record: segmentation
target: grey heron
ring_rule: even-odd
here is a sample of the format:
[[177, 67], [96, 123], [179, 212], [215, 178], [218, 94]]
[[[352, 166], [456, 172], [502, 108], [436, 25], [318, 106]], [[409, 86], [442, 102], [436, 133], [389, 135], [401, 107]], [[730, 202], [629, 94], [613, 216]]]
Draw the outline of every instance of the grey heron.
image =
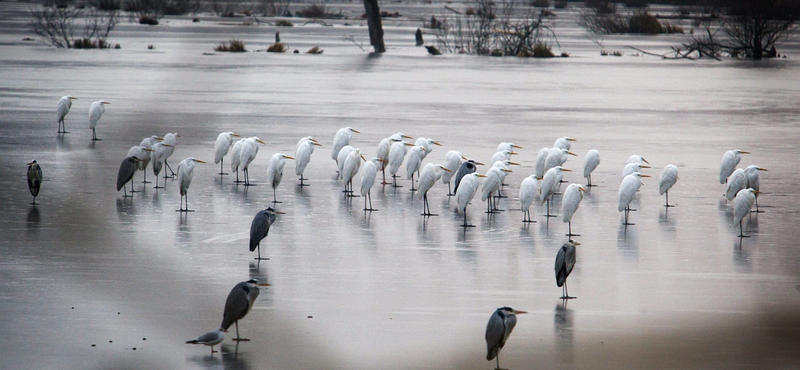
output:
[[267, 260], [270, 258], [260, 258], [260, 243], [268, 234], [270, 227], [275, 221], [278, 214], [285, 214], [284, 212], [280, 212], [271, 207], [265, 209], [258, 212], [251, 223], [249, 249], [251, 252], [258, 249], [258, 256], [255, 260]]
[[477, 171], [477, 165], [484, 165], [483, 163], [477, 162], [473, 160], [467, 160], [462, 163], [456, 172], [455, 177], [454, 185], [452, 193], [456, 195], [459, 186], [462, 180], [466, 175], [474, 173]]
[[215, 142], [214, 150], [215, 152], [214, 163], [220, 163], [220, 176], [227, 175], [223, 170], [224, 160], [224, 156], [228, 154], [229, 150], [233, 143], [234, 137], [241, 137], [241, 136], [232, 132], [221, 132], [218, 136]]
[[667, 208], [671, 207], [675, 207], [675, 205], [670, 205], [668, 201], [668, 193], [671, 188], [677, 181], [679, 179], [677, 166], [671, 164], [667, 164], [662, 171], [659, 181], [659, 192], [661, 196], [666, 194], [665, 207]]
[[90, 129], [92, 130], [93, 136], [92, 140], [97, 141], [101, 140], [96, 137], [96, 132], [95, 128], [98, 122], [102, 115], [105, 111], [105, 105], [112, 104], [109, 102], [101, 100], [92, 103], [88, 112], [89, 124]]
[[27, 180], [29, 188], [31, 194], [34, 198], [31, 204], [33, 205], [37, 205], [35, 199], [39, 192], [41, 183], [43, 178], [42, 175], [42, 171], [39, 165], [36, 160], [34, 160], [28, 163], [27, 162], [28, 167], [27, 174]]
[[125, 158], [122, 162], [119, 168], [118, 173], [116, 190], [124, 189], [124, 198], [131, 197], [134, 195], [132, 194], [128, 196], [127, 191], [125, 184], [130, 181], [132, 185], [132, 193], [133, 191], [133, 182], [131, 181], [136, 170], [138, 166], [139, 158], [132, 156]]
[[600, 158], [599, 151], [595, 149], [591, 149], [586, 155], [584, 159], [583, 170], [583, 174], [584, 178], [587, 178], [587, 187], [592, 187], [597, 186], [592, 184], [592, 172], [596, 169], [600, 162]]
[[572, 299], [577, 297], [568, 296], [567, 279], [574, 267], [576, 260], [576, 249], [574, 247], [581, 244], [570, 239], [569, 242], [562, 245], [557, 254], [555, 261], [555, 274], [557, 286], [562, 288], [562, 295], [561, 299]]
[[496, 370], [501, 370], [499, 363], [499, 355], [500, 351], [504, 346], [516, 324], [516, 315], [524, 314], [528, 311], [517, 310], [507, 306], [499, 308], [493, 313], [488, 322], [486, 330], [485, 337], [487, 344], [487, 361], [491, 361], [492, 359], [496, 359]]
[[[189, 157], [181, 161], [178, 166], [178, 181], [181, 198], [181, 202], [180, 209], [175, 211], [182, 212], [193, 212], [193, 210], [188, 209], [188, 189], [191, 183], [193, 176], [193, 171], [195, 167], [195, 163], [206, 163], [206, 162], [193, 157]], [[184, 197], [186, 206], [184, 209], [183, 205]]]
[[59, 126], [58, 129], [58, 133], [68, 133], [65, 128], [65, 117], [69, 112], [71, 108], [72, 104], [72, 100], [76, 100], [77, 98], [67, 95], [68, 96], [63, 96], [59, 99], [57, 107], [57, 117]]
[[737, 149], [733, 150], [726, 151], [723, 155], [720, 166], [719, 182], [722, 184], [726, 183], [729, 176], [735, 171], [736, 167], [741, 160], [741, 154], [749, 154], [749, 152]]
[[249, 341], [250, 339], [240, 337], [238, 329], [238, 321], [245, 317], [252, 307], [254, 302], [260, 293], [259, 286], [267, 286], [270, 284], [259, 284], [255, 278], [250, 280], [241, 282], [234, 286], [226, 300], [222, 321], [220, 328], [227, 331], [231, 325], [236, 325], [236, 338], [233, 338], [234, 341]]
[[214, 346], [221, 343], [224, 339], [224, 329], [221, 327], [213, 331], [211, 331], [199, 336], [193, 340], [186, 341], [187, 344], [202, 344], [211, 347], [211, 354], [215, 353]]

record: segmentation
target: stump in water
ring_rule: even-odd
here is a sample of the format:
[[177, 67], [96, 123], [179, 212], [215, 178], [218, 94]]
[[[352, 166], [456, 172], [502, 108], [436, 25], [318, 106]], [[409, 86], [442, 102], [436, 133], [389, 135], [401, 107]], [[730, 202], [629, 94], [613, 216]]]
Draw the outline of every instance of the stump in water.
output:
[[419, 27], [416, 31], [415, 35], [416, 39], [416, 46], [422, 46], [424, 43], [422, 32], [420, 28]]
[[365, 10], [367, 15], [368, 27], [370, 35], [370, 42], [376, 53], [384, 53], [386, 50], [383, 38], [383, 32], [380, 11], [377, 0], [364, 0]]

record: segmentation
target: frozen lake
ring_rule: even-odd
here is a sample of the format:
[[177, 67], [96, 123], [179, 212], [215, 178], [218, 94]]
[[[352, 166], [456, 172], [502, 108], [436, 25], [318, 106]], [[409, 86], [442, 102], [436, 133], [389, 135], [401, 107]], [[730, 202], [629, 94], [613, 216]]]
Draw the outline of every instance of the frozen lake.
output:
[[[354, 35], [368, 45], [362, 22], [280, 28], [282, 39], [302, 54], [250, 53], [207, 55], [218, 42], [240, 37], [250, 50], [265, 49], [274, 38], [275, 27], [238, 25], [234, 21], [174, 19], [152, 28], [123, 22], [110, 40], [123, 49], [100, 51], [60, 50], [21, 39], [30, 35], [25, 26], [26, 3], [0, 4], [0, 95], [1, 190], [0, 297], [0, 368], [62, 368], [489, 369], [483, 332], [494, 309], [507, 305], [525, 311], [501, 354], [501, 365], [512, 369], [735, 368], [793, 368], [800, 364], [800, 264], [798, 180], [800, 93], [800, 49], [795, 42], [781, 49], [789, 59], [758, 62], [674, 61], [632, 55], [626, 44], [663, 52], [686, 36], [605, 37], [605, 46], [626, 52], [624, 57], [600, 57], [599, 49], [574, 22], [563, 21], [555, 31], [568, 58], [544, 60], [446, 55], [435, 57], [413, 45], [413, 32], [421, 23], [407, 19], [385, 23], [388, 53], [374, 57], [343, 38]], [[364, 213], [362, 198], [345, 201], [330, 153], [334, 132], [348, 125], [360, 131], [351, 141], [369, 160], [381, 139], [397, 132], [441, 141], [423, 163], [441, 163], [449, 149], [486, 163], [503, 140], [521, 145], [498, 215], [488, 218], [478, 197], [467, 210], [474, 227], [465, 231], [441, 182], [428, 193], [434, 217], [422, 218], [422, 202], [412, 195], [403, 165], [401, 188], [374, 186], [371, 196], [377, 212]], [[580, 168], [587, 150], [598, 149], [602, 159], [574, 220], [579, 260], [569, 280], [570, 294], [579, 297], [563, 305], [552, 271], [556, 252], [566, 239], [567, 224], [543, 217], [544, 207], [533, 208], [535, 224], [523, 225], [517, 197], [520, 181], [533, 172], [536, 153], [562, 135], [575, 138], [565, 180], [584, 184]], [[170, 165], [192, 156], [212, 163], [196, 167], [190, 191], [190, 215], [176, 213], [180, 197], [176, 179], [157, 191], [135, 176], [137, 192], [131, 201], [115, 190], [117, 170], [128, 149], [149, 135], [181, 134]], [[273, 202], [265, 169], [272, 153], [293, 154], [298, 138], [309, 135], [321, 141], [306, 171], [311, 186], [300, 189], [290, 160], [277, 193], [281, 214], [261, 246], [269, 260], [258, 263], [247, 249], [251, 219]], [[761, 175], [760, 213], [744, 218], [746, 238], [741, 240], [717, 173], [723, 152], [733, 149], [748, 150], [739, 167], [757, 164], [770, 170]], [[239, 329], [253, 341], [234, 344], [232, 327], [219, 355], [183, 342], [218, 327], [227, 294], [236, 283], [253, 277], [269, 282]], [[249, 169], [255, 187], [237, 186], [213, 164], [213, 142], [222, 130], [266, 141]], [[630, 154], [642, 154], [653, 166], [634, 204], [633, 226], [624, 227], [616, 203], [621, 170]], [[680, 179], [669, 195], [676, 207], [665, 211], [658, 189], [658, 173], [669, 162], [679, 166]], [[25, 183], [26, 163], [36, 158], [46, 177], [34, 208]], [[92, 100], [111, 101], [96, 130], [100, 141], [91, 143], [86, 114]], [[65, 123], [69, 134], [56, 135], [55, 107], [60, 95], [78, 96]], [[315, 44], [326, 50], [321, 56], [301, 53]]]

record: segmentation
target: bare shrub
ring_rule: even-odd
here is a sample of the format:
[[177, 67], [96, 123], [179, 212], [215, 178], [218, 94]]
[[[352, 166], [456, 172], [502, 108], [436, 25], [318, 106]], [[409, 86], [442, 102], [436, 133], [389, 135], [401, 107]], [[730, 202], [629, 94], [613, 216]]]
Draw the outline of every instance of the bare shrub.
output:
[[309, 6], [297, 11], [296, 14], [301, 17], [308, 18], [316, 19], [325, 18], [326, 13], [325, 6], [321, 5], [314, 4], [314, 5]]
[[285, 52], [287, 49], [286, 45], [282, 43], [278, 42], [277, 42], [273, 44], [267, 49], [267, 52]]
[[[107, 37], [119, 21], [117, 10], [107, 11], [92, 9], [87, 10], [76, 8], [40, 7], [31, 9], [31, 20], [29, 24], [35, 33], [51, 44], [59, 48], [107, 48]], [[75, 23], [77, 19], [82, 17], [84, 21], [80, 38], [75, 38], [76, 27]]]
[[291, 4], [291, 0], [261, 0], [259, 9], [258, 10], [259, 13], [265, 16], [286, 16], [291, 13], [289, 13], [289, 7]]
[[284, 19], [280, 19], [276, 21], [275, 25], [281, 27], [293, 27], [294, 25], [291, 21]]
[[244, 43], [240, 40], [233, 39], [227, 42], [222, 42], [217, 46], [215, 47], [214, 51], [225, 52], [247, 52]]
[[645, 10], [638, 10], [628, 16], [616, 14], [604, 14], [595, 9], [589, 9], [581, 14], [580, 24], [597, 33], [612, 34], [630, 33], [637, 34], [683, 33], [682, 27], [660, 22], [654, 15]]

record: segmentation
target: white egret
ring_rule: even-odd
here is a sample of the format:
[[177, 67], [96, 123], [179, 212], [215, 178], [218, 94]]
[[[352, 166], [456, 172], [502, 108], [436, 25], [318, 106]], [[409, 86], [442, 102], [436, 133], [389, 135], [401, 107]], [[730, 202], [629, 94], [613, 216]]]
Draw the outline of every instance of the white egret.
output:
[[165, 170], [165, 178], [171, 177], [175, 177], [175, 172], [171, 168], [168, 163], [168, 159], [174, 152], [175, 147], [177, 144], [177, 138], [181, 136], [177, 133], [166, 133], [163, 138], [163, 143], [170, 145], [166, 149], [165, 156], [163, 160], [165, 167], [172, 173], [168, 177]]
[[637, 172], [641, 173], [643, 168], [652, 168], [649, 166], [644, 164], [636, 163], [629, 163], [624, 166], [622, 173], [622, 177], [620, 178], [624, 178], [628, 175], [632, 173]]
[[568, 295], [567, 280], [568, 277], [572, 271], [576, 262], [576, 246], [581, 244], [570, 239], [569, 242], [562, 245], [557, 254], [555, 262], [555, 275], [558, 288], [563, 286], [561, 299], [572, 299], [577, 297]]
[[464, 176], [463, 177], [456, 191], [457, 210], [464, 213], [464, 223], [460, 226], [465, 227], [475, 227], [467, 223], [467, 217], [466, 208], [477, 192], [480, 185], [478, 177], [486, 177], [483, 175], [475, 173], [471, 173]]
[[507, 150], [514, 153], [514, 149], [522, 149], [522, 147], [509, 142], [503, 142], [498, 145], [498, 146], [496, 150], [497, 151]]
[[463, 162], [467, 160], [460, 152], [453, 150], [446, 153], [444, 162], [442, 166], [449, 169], [453, 169], [450, 171], [446, 171], [443, 173], [441, 178], [443, 183], [448, 185], [448, 192], [447, 196], [452, 196], [455, 194], [451, 191], [451, 187], [450, 183], [452, 178], [455, 173], [460, 167]]
[[455, 181], [453, 190], [453, 194], [456, 194], [458, 188], [461, 181], [463, 177], [469, 174], [473, 173], [477, 171], [477, 165], [484, 165], [483, 163], [477, 162], [473, 160], [468, 160], [463, 162], [456, 173], [455, 177]]
[[437, 216], [436, 214], [432, 214], [430, 211], [427, 195], [427, 193], [432, 187], [443, 175], [443, 173], [451, 173], [453, 171], [441, 165], [429, 163], [427, 163], [421, 172], [419, 180], [418, 198], [423, 199], [423, 216]]
[[93, 131], [93, 136], [92, 140], [97, 141], [101, 140], [96, 137], [96, 133], [95, 128], [98, 122], [102, 115], [105, 111], [105, 105], [110, 104], [110, 102], [100, 100], [92, 103], [89, 110], [88, 114], [89, 122], [89, 128]]
[[314, 150], [314, 146], [320, 146], [322, 145], [312, 139], [307, 140], [303, 141], [299, 143], [296, 148], [295, 155], [296, 166], [295, 171], [296, 175], [300, 176], [300, 182], [299, 187], [308, 186], [308, 184], [304, 184], [304, 179], [303, 175], [306, 167], [310, 161], [312, 155]]
[[[133, 157], [137, 158], [136, 165], [136, 169], [144, 172], [146, 177], [146, 166], [150, 159], [150, 153], [152, 150], [140, 145], [138, 146], [132, 146], [129, 150], [126, 157]], [[133, 188], [133, 181], [131, 193], [137, 192]], [[145, 157], [146, 159], [147, 162], [145, 162]]]
[[233, 144], [231, 152], [231, 160], [230, 158], [231, 171], [236, 173], [236, 179], [233, 183], [240, 183], [239, 176], [239, 169], [241, 162], [241, 150], [247, 138], [240, 138], [237, 142]]
[[353, 197], [358, 196], [353, 194], [352, 183], [353, 179], [359, 171], [362, 161], [366, 161], [366, 160], [361, 153], [360, 149], [354, 148], [348, 155], [344, 161], [344, 165], [342, 171], [340, 171], [345, 187], [344, 192], [346, 197]]
[[237, 333], [236, 338], [233, 338], [234, 341], [249, 341], [249, 339], [241, 338], [238, 331], [238, 321], [244, 318], [251, 309], [260, 292], [259, 286], [267, 286], [270, 284], [259, 284], [255, 278], [250, 280], [238, 283], [231, 291], [227, 297], [223, 315], [223, 319], [220, 327], [226, 331], [231, 325], [235, 324]]
[[649, 164], [649, 163], [643, 156], [639, 155], [631, 155], [628, 159], [626, 163], [640, 163], [638, 164], [644, 163]]
[[548, 169], [546, 167], [546, 160], [548, 155], [550, 151], [550, 147], [543, 147], [538, 153], [536, 158], [535, 171], [535, 176], [541, 180], [544, 176]]
[[557, 217], [554, 215], [550, 214], [551, 195], [555, 194], [561, 178], [563, 175], [563, 171], [571, 172], [571, 170], [559, 166], [555, 166], [546, 172], [539, 188], [539, 199], [540, 203], [546, 203], [546, 212], [545, 217]]
[[503, 150], [495, 153], [494, 154], [489, 162], [488, 162], [490, 166], [497, 162], [503, 161], [512, 159], [511, 158], [511, 154], [512, 155], [518, 154], [507, 150]]
[[276, 194], [276, 190], [280, 183], [283, 175], [283, 171], [285, 164], [286, 159], [294, 160], [295, 158], [286, 155], [282, 153], [275, 153], [270, 159], [267, 171], [267, 181], [270, 185], [273, 190], [273, 196], [274, 198], [273, 203], [282, 203], [277, 201]]
[[[378, 166], [382, 164], [383, 159], [375, 157], [363, 164], [361, 171], [361, 194], [364, 198], [365, 204], [364, 210], [367, 211], [379, 211], [371, 206], [371, 189], [374, 184], [376, 177]], [[369, 206], [367, 206], [367, 202], [369, 199]]]
[[665, 207], [667, 208], [671, 207], [675, 207], [675, 205], [670, 205], [668, 201], [668, 193], [671, 188], [677, 181], [679, 179], [677, 166], [670, 164], [666, 165], [661, 173], [659, 181], [659, 192], [661, 196], [666, 194]]
[[591, 173], [596, 169], [600, 162], [600, 158], [599, 151], [593, 149], [588, 152], [584, 159], [583, 170], [584, 178], [587, 178], [587, 187], [597, 186], [592, 184], [592, 180]]
[[27, 174], [27, 181], [31, 195], [34, 197], [32, 205], [37, 205], [35, 199], [39, 192], [42, 180], [43, 180], [42, 171], [39, 165], [36, 160], [34, 160], [28, 163], [27, 162], [28, 167]]
[[415, 141], [415, 146], [420, 146], [424, 148], [424, 152], [422, 153], [421, 158], [424, 159], [433, 149], [433, 145], [442, 146], [442, 144], [433, 140], [433, 139], [421, 137]]
[[339, 180], [344, 178], [343, 172], [343, 168], [346, 160], [348, 156], [351, 152], [355, 150], [355, 148], [349, 145], [346, 145], [339, 151], [337, 163], [338, 168], [337, 170], [338, 174], [337, 176]]
[[499, 191], [504, 175], [504, 173], [513, 172], [505, 167], [497, 167], [493, 166], [487, 171], [484, 182], [483, 180], [481, 201], [487, 201], [487, 212], [485, 213], [492, 214], [501, 211], [497, 206], [492, 196], [495, 191]]
[[528, 223], [536, 222], [530, 218], [530, 207], [534, 200], [535, 200], [538, 193], [538, 181], [535, 174], [527, 177], [521, 182], [519, 193], [520, 204], [523, 215], [523, 222]]
[[738, 192], [735, 198], [734, 205], [734, 223], [740, 225], [740, 238], [749, 237], [749, 235], [744, 235], [742, 223], [744, 216], [750, 214], [750, 211], [756, 199], [757, 192], [750, 188], [743, 189]]
[[[514, 162], [509, 161], [511, 160], [506, 159], [492, 163], [492, 167], [504, 168], [508, 170], [510, 165], [515, 165], [519, 166], [521, 164]], [[502, 189], [506, 186], [505, 179], [510, 172], [502, 171], [500, 179], [501, 181], [500, 188], [495, 196], [497, 198], [506, 198], [506, 196], [502, 195]]]
[[763, 211], [760, 211], [758, 207], [758, 201], [757, 201], [760, 191], [759, 171], [769, 171], [766, 169], [760, 167], [756, 165], [752, 165], [745, 168], [745, 188], [750, 188], [755, 190], [755, 202], [756, 210], [752, 212], [763, 213]]
[[403, 187], [396, 184], [396, 175], [399, 169], [403, 162], [408, 150], [409, 146], [413, 147], [415, 145], [403, 141], [399, 141], [393, 143], [390, 147], [388, 163], [388, 168], [389, 172], [393, 179], [393, 187]]
[[156, 178], [156, 184], [154, 188], [165, 188], [166, 184], [166, 177], [165, 180], [165, 186], [162, 187], [158, 186], [158, 176], [162, 169], [165, 158], [166, 152], [171, 146], [162, 142], [158, 142], [153, 145], [153, 152], [151, 157], [153, 164], [153, 171]]
[[376, 156], [381, 160], [378, 164], [378, 168], [383, 174], [383, 179], [382, 184], [389, 184], [386, 182], [385, 171], [386, 167], [389, 161], [389, 157], [390, 149], [391, 145], [396, 142], [401, 142], [404, 138], [409, 140], [413, 138], [399, 132], [394, 134], [387, 138], [382, 139], [379, 144]]
[[740, 154], [749, 154], [749, 152], [736, 149], [737, 150], [732, 150], [726, 151], [723, 155], [720, 166], [720, 173], [719, 178], [720, 184], [724, 184], [734, 171], [741, 160]]
[[580, 234], [573, 234], [571, 231], [571, 219], [579, 206], [583, 198], [583, 193], [587, 190], [581, 185], [572, 183], [568, 186], [564, 193], [562, 200], [562, 221], [568, 224], [568, 233], [565, 235], [569, 237], [574, 236], [580, 236]]
[[59, 126], [58, 129], [58, 133], [68, 133], [65, 128], [65, 117], [69, 112], [71, 108], [72, 104], [72, 100], [76, 100], [77, 98], [67, 95], [68, 96], [63, 96], [59, 99], [57, 107], [57, 118]]
[[[302, 144], [308, 141], [310, 141], [318, 143], [318, 141], [311, 136], [307, 136], [300, 139], [299, 139], [297, 144], [295, 154]], [[294, 156], [297, 157], [297, 155]]]
[[211, 354], [218, 352], [214, 350], [214, 345], [220, 344], [224, 339], [224, 329], [221, 327], [213, 331], [208, 332], [200, 336], [193, 340], [186, 341], [187, 344], [202, 344], [211, 347]]
[[257, 155], [259, 148], [258, 144], [266, 144], [258, 138], [254, 136], [246, 139], [243, 143], [240, 153], [239, 167], [241, 168], [245, 178], [244, 182], [245, 182], [244, 186], [255, 186], [255, 184], [250, 183], [249, 178], [249, 167], [250, 163], [254, 160]]
[[[131, 197], [133, 196], [133, 182], [131, 181], [136, 170], [138, 166], [137, 162], [140, 160], [134, 156], [130, 156], [125, 158], [122, 162], [118, 171], [117, 183], [116, 190], [124, 189], [124, 198]], [[131, 182], [132, 186], [132, 190], [131, 195], [127, 195], [127, 189], [125, 186], [127, 182]]]
[[421, 163], [425, 155], [425, 149], [423, 146], [415, 145], [409, 150], [408, 159], [406, 162], [407, 178], [411, 180], [411, 187], [410, 191], [414, 192], [416, 190], [414, 186], [414, 174], [419, 171], [421, 167]]
[[228, 174], [223, 171], [224, 156], [228, 154], [230, 148], [233, 143], [234, 137], [241, 137], [241, 136], [232, 132], [223, 132], [218, 135], [215, 143], [214, 150], [215, 154], [214, 161], [215, 164], [218, 163], [220, 164], [220, 171], [219, 176], [226, 175]]
[[506, 306], [497, 309], [490, 318], [486, 330], [485, 337], [487, 344], [487, 362], [496, 358], [496, 370], [501, 370], [499, 366], [499, 355], [500, 351], [504, 346], [516, 324], [516, 316], [527, 313], [526, 311], [518, 310]]
[[138, 158], [141, 160], [140, 167], [144, 173], [144, 179], [142, 183], [144, 184], [151, 183], [146, 180], [146, 169], [152, 159], [153, 161], [154, 153], [153, 146], [162, 139], [155, 135], [150, 136], [152, 137], [145, 138], [142, 140], [139, 146], [149, 149], [144, 157], [145, 158]]
[[558, 148], [570, 150], [571, 148], [571, 142], [574, 142], [578, 140], [574, 139], [565, 136], [560, 138], [556, 139], [553, 145], [553, 147], [558, 147]]
[[350, 144], [352, 137], [352, 132], [359, 133], [360, 132], [350, 127], [346, 127], [337, 131], [334, 138], [332, 148], [331, 158], [336, 161], [338, 167], [340, 166], [339, 161], [339, 151], [344, 147]]
[[285, 214], [284, 212], [280, 212], [271, 207], [267, 207], [267, 208], [258, 212], [251, 223], [249, 246], [249, 250], [250, 252], [258, 250], [258, 256], [255, 260], [269, 260], [269, 258], [264, 258], [260, 257], [260, 243], [268, 234], [270, 227], [275, 221], [278, 214]]
[[726, 191], [725, 196], [728, 201], [733, 200], [736, 195], [740, 190], [745, 189], [746, 178], [744, 169], [736, 169], [731, 175], [728, 180], [726, 187]]
[[556, 148], [558, 147], [550, 148], [547, 156], [545, 160], [545, 172], [554, 167], [559, 166], [566, 162], [567, 155], [577, 156], [576, 154], [571, 152], [566, 149]]
[[[178, 181], [181, 198], [181, 202], [180, 209], [175, 211], [184, 212], [195, 212], [192, 210], [188, 209], [188, 189], [191, 183], [193, 176], [193, 172], [196, 163], [206, 163], [206, 162], [193, 157], [189, 157], [180, 162], [178, 166]], [[185, 197], [185, 209], [183, 206], [183, 201]]]
[[618, 193], [619, 198], [618, 205], [618, 211], [620, 212], [624, 211], [625, 219], [623, 225], [634, 225], [633, 223], [629, 223], [628, 220], [630, 211], [636, 211], [630, 208], [630, 203], [633, 197], [642, 185], [641, 178], [651, 176], [635, 172], [625, 177], [621, 182]]

